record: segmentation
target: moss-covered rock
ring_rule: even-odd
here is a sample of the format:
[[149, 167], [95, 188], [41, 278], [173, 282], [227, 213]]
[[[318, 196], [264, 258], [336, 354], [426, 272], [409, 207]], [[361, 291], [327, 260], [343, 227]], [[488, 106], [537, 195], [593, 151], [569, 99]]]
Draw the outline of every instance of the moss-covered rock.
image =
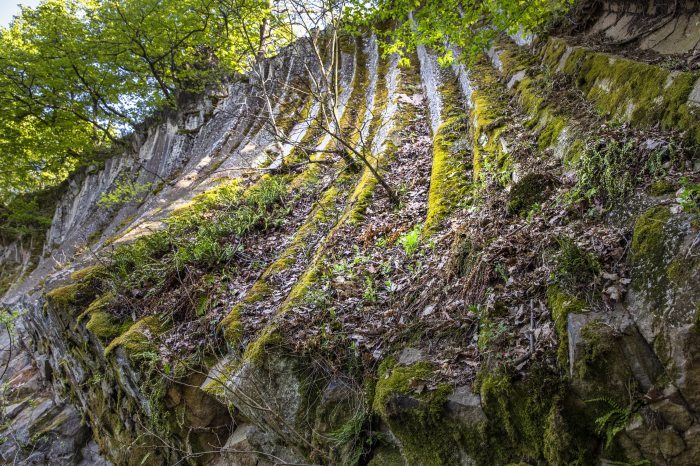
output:
[[651, 298], [656, 305], [663, 305], [665, 294], [669, 284], [666, 270], [671, 259], [676, 253], [679, 246], [679, 232], [670, 221], [671, 215], [669, 207], [661, 205], [649, 209], [639, 216], [635, 223], [631, 247], [631, 254], [633, 270], [633, 279], [632, 286], [638, 290], [647, 290]]
[[90, 280], [99, 279], [106, 271], [106, 267], [100, 263], [95, 265], [86, 267], [78, 270], [74, 272], [70, 275], [71, 280], [78, 282], [79, 281], [85, 282]]
[[508, 204], [508, 210], [510, 213], [517, 214], [528, 211], [533, 205], [545, 201], [548, 197], [554, 182], [552, 178], [542, 174], [532, 173], [526, 175], [516, 183], [513, 186], [510, 192]]
[[46, 294], [47, 301], [53, 304], [63, 310], [67, 310], [78, 301], [79, 293], [85, 288], [83, 284], [75, 283], [56, 288]]
[[557, 286], [553, 285], [548, 288], [547, 293], [548, 302], [552, 315], [559, 340], [557, 355], [558, 362], [562, 368], [568, 368], [569, 362], [568, 321], [568, 315], [574, 313], [580, 313], [585, 311], [587, 307], [585, 302], [565, 292]]
[[375, 450], [371, 459], [367, 464], [369, 466], [405, 466], [406, 464], [398, 448], [389, 446], [381, 446]]
[[121, 321], [113, 315], [111, 313], [97, 310], [90, 313], [89, 320], [86, 325], [87, 330], [94, 335], [105, 340], [109, 340], [120, 335], [130, 328], [131, 323]]
[[649, 186], [648, 191], [652, 196], [662, 196], [668, 194], [673, 193], [676, 189], [675, 185], [669, 181], [664, 179], [660, 179], [655, 181]]
[[470, 127], [473, 143], [473, 175], [475, 180], [479, 180], [488, 173], [496, 178], [503, 184], [509, 183], [512, 170], [512, 161], [507, 150], [502, 143], [502, 136], [507, 130], [507, 121], [506, 117], [507, 103], [505, 99], [506, 94], [493, 69], [483, 61], [472, 66], [472, 76], [476, 85], [471, 97], [471, 123]]
[[589, 464], [594, 461], [597, 448], [593, 420], [586, 417], [584, 405], [571, 391], [567, 380], [545, 363], [536, 362], [521, 376], [505, 368], [491, 370], [482, 368], [477, 378], [480, 388], [482, 405], [488, 420], [484, 433], [486, 447], [481, 449], [483, 453], [477, 464], [511, 464], [521, 462], [529, 464]]
[[373, 403], [373, 408], [387, 424], [400, 443], [401, 453], [408, 464], [433, 465], [460, 464], [461, 452], [460, 442], [464, 433], [472, 441], [478, 443], [478, 433], [480, 426], [459, 426], [448, 419], [445, 408], [447, 397], [452, 390], [450, 386], [439, 386], [435, 391], [424, 391], [425, 383], [429, 380], [432, 370], [428, 363], [420, 362], [407, 366], [399, 366], [392, 357], [382, 363], [379, 370]]
[[433, 152], [430, 185], [428, 197], [428, 210], [424, 228], [425, 235], [429, 235], [435, 232], [442, 220], [456, 207], [461, 203], [465, 203], [469, 195], [471, 183], [470, 168], [470, 155], [463, 150], [457, 151], [453, 150], [457, 142], [468, 135], [468, 117], [459, 99], [460, 92], [456, 81], [452, 80], [445, 83], [439, 90], [443, 100], [443, 122], [437, 130], [433, 140]]
[[137, 357], [149, 352], [157, 352], [157, 338], [168, 328], [170, 324], [160, 316], [148, 316], [138, 321], [129, 327], [127, 331], [116, 338], [105, 348], [105, 355], [109, 355], [117, 348], [122, 348], [128, 356]]
[[638, 127], [650, 127], [660, 123], [663, 129], [678, 129], [687, 132], [689, 138], [696, 143], [700, 142], [700, 122], [697, 109], [687, 101], [698, 77], [695, 73], [671, 71], [660, 66], [627, 59], [578, 47], [568, 47], [563, 39], [550, 38], [542, 51], [543, 60], [551, 69], [558, 70], [573, 77], [577, 85], [594, 104], [601, 114], [610, 116], [621, 121], [627, 121]]
[[63, 286], [55, 288], [45, 294], [47, 302], [68, 315], [72, 315], [79, 316], [83, 311], [86, 305], [92, 301], [98, 293], [98, 289], [95, 286], [95, 276], [91, 274], [98, 269], [90, 268], [85, 272], [77, 273], [78, 280]]

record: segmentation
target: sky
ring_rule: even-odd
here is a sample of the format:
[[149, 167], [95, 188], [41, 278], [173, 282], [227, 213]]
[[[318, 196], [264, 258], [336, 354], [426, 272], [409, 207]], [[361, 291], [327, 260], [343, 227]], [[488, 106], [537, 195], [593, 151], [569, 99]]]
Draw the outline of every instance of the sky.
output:
[[19, 8], [18, 4], [29, 6], [36, 6], [41, 0], [0, 0], [0, 26], [7, 26], [9, 23], [13, 15], [19, 13]]

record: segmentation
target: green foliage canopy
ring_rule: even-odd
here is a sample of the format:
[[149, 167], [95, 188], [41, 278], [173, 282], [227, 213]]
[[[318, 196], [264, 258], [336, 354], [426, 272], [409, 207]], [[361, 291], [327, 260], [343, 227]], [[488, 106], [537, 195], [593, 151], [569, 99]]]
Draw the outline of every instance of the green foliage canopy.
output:
[[8, 27], [0, 30], [0, 200], [9, 195], [53, 185], [64, 179], [78, 164], [89, 162], [96, 152], [117, 141], [119, 137], [160, 108], [177, 106], [178, 99], [184, 94], [201, 92], [206, 87], [220, 83], [222, 76], [243, 70], [257, 49], [260, 38], [256, 36], [260, 24], [269, 14], [269, 2], [257, 0], [45, 0], [35, 8], [24, 7]]
[[347, 8], [353, 24], [362, 24], [376, 27], [380, 26], [379, 32], [385, 39], [385, 53], [397, 53], [402, 54], [420, 44], [428, 45], [440, 53], [440, 62], [445, 65], [463, 57], [454, 55], [454, 46], [467, 58], [472, 58], [489, 47], [498, 34], [526, 34], [542, 32], [571, 7], [575, 0], [377, 0], [373, 2], [353, 1]]

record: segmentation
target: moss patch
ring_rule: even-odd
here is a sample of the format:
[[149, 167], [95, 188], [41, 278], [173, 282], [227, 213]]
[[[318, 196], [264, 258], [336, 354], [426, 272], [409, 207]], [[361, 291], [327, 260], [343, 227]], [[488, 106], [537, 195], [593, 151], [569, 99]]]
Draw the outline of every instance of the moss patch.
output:
[[597, 377], [604, 373], [610, 362], [607, 357], [615, 348], [615, 335], [613, 329], [597, 320], [594, 320], [585, 325], [581, 331], [583, 343], [583, 348], [579, 357], [575, 364], [575, 369], [579, 379], [590, 379], [592, 375]]
[[506, 149], [501, 143], [502, 135], [507, 129], [506, 111], [508, 104], [504, 87], [499, 81], [492, 67], [483, 60], [473, 66], [471, 75], [476, 86], [472, 94], [471, 125], [470, 125], [473, 143], [473, 171], [475, 181], [489, 174], [505, 186], [510, 182], [513, 162]]
[[459, 431], [445, 418], [444, 409], [447, 397], [452, 390], [449, 386], [443, 385], [433, 392], [416, 393], [415, 387], [422, 381], [427, 381], [433, 372], [429, 363], [419, 362], [409, 366], [397, 366], [393, 358], [389, 358], [381, 363], [373, 403], [373, 408], [389, 426], [400, 442], [403, 455], [410, 464], [437, 465], [459, 464], [459, 457], [456, 439], [460, 437]]
[[122, 322], [111, 314], [107, 312], [97, 310], [90, 313], [90, 318], [86, 325], [86, 329], [97, 337], [108, 340], [118, 336], [128, 330], [131, 324], [128, 322]]
[[129, 329], [110, 343], [105, 350], [105, 355], [108, 355], [120, 346], [129, 356], [136, 357], [149, 352], [157, 352], [157, 337], [165, 331], [170, 326], [159, 316], [148, 316], [131, 325]]
[[667, 194], [673, 193], [677, 188], [670, 181], [661, 179], [662, 180], [657, 180], [652, 183], [649, 187], [648, 192], [653, 196], [661, 196]]
[[377, 448], [371, 459], [367, 464], [367, 466], [405, 466], [405, 463], [401, 455], [400, 451], [396, 448], [385, 446]]
[[548, 303], [559, 339], [559, 344], [557, 354], [557, 358], [559, 363], [562, 368], [568, 368], [568, 315], [572, 313], [582, 313], [587, 307], [586, 303], [571, 295], [565, 292], [556, 286], [550, 286], [547, 291]]
[[78, 282], [59, 287], [52, 290], [46, 294], [47, 302], [56, 307], [57, 309], [67, 313], [78, 314], [90, 299], [94, 297], [95, 291], [93, 287], [88, 283]]
[[465, 138], [468, 134], [468, 118], [459, 99], [460, 92], [456, 80], [450, 80], [440, 88], [440, 93], [443, 99], [443, 122], [437, 130], [433, 142], [433, 153], [430, 184], [428, 198], [428, 210], [424, 230], [427, 236], [434, 233], [442, 220], [461, 203], [468, 197], [471, 184], [469, 172], [470, 166], [468, 153], [453, 150], [456, 141]]
[[678, 129], [686, 131], [690, 139], [695, 143], [700, 142], [700, 120], [696, 109], [688, 105], [688, 97], [698, 76], [689, 72], [673, 72], [659, 66], [631, 60], [585, 49], [580, 47], [573, 47], [567, 58], [561, 63], [566, 44], [562, 39], [551, 38], [543, 51], [544, 62], [553, 68], [561, 68], [564, 73], [573, 77], [577, 85], [595, 105], [600, 113], [622, 121], [627, 121], [638, 127], [650, 127], [660, 123], [663, 129]]
[[85, 281], [94, 279], [105, 273], [106, 269], [102, 264], [96, 264], [98, 265], [89, 266], [74, 272], [71, 275], [71, 280], [76, 281]]
[[545, 175], [534, 173], [526, 175], [513, 186], [510, 193], [508, 204], [508, 211], [515, 214], [526, 212], [535, 204], [543, 202], [548, 198], [550, 190], [553, 184], [553, 179]]
[[674, 278], [673, 269], [667, 270], [680, 245], [680, 236], [671, 219], [672, 215], [668, 206], [656, 206], [649, 209], [639, 216], [635, 223], [631, 247], [631, 254], [633, 271], [632, 278], [632, 287], [639, 291], [645, 291], [654, 305], [661, 307], [665, 306], [665, 297], [670, 284], [669, 277]]
[[[556, 458], [566, 458], [566, 461], [552, 464], [564, 464], [573, 459], [574, 452], [568, 440], [572, 437], [565, 431], [555, 431], [559, 427], [565, 427], [558, 414], [560, 399], [566, 389], [558, 375], [541, 366], [535, 365], [523, 379], [516, 379], [514, 375], [498, 370], [480, 375], [481, 382], [480, 389], [482, 400], [482, 405], [489, 420], [488, 431], [488, 460], [485, 464], [505, 464], [512, 461], [524, 460], [530, 463], [537, 463]], [[552, 424], [559, 421], [558, 426]]]

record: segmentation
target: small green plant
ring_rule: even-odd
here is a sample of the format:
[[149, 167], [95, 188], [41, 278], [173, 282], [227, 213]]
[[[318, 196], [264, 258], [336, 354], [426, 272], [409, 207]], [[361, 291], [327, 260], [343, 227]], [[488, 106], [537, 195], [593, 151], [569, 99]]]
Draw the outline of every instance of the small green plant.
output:
[[90, 385], [97, 385], [97, 384], [101, 383], [104, 378], [103, 374], [99, 373], [95, 373], [88, 379], [87, 383]]
[[360, 265], [364, 264], [370, 261], [371, 258], [367, 255], [363, 253], [358, 245], [354, 245], [354, 250], [355, 254], [352, 261], [351, 266]]
[[377, 301], [377, 289], [375, 281], [373, 277], [369, 274], [365, 276], [365, 286], [363, 294], [363, 299], [365, 303], [370, 304], [375, 304]]
[[692, 183], [686, 178], [681, 178], [681, 189], [678, 195], [678, 199], [683, 211], [691, 215], [693, 223], [696, 224], [700, 222], [700, 183]]
[[577, 199], [590, 200], [594, 198], [601, 198], [604, 204], [608, 205], [625, 198], [630, 194], [633, 188], [633, 170], [629, 169], [636, 164], [637, 153], [632, 142], [623, 143], [614, 140], [610, 141], [598, 141], [585, 152], [576, 163], [576, 169], [578, 176], [578, 181], [572, 192], [573, 196]]
[[389, 276], [392, 272], [394, 268], [394, 267], [391, 260], [387, 260], [381, 263], [381, 273], [386, 276]]
[[531, 223], [536, 216], [542, 212], [542, 205], [539, 203], [535, 203], [530, 209], [527, 214], [527, 215], [526, 219], [528, 223]]
[[672, 143], [648, 152], [639, 149], [636, 143], [631, 140], [625, 142], [621, 141], [601, 139], [588, 144], [582, 155], [573, 163], [578, 177], [576, 186], [567, 194], [567, 199], [572, 202], [599, 200], [604, 208], [609, 208], [620, 203], [629, 197], [645, 176], [656, 178], [664, 174], [667, 170], [668, 163], [672, 166], [678, 165], [682, 154]]
[[358, 464], [364, 450], [365, 445], [363, 440], [363, 436], [369, 419], [368, 410], [364, 402], [358, 408], [354, 415], [337, 429], [330, 433], [330, 438], [334, 446], [339, 449], [351, 446], [349, 464]]
[[140, 199], [150, 190], [152, 183], [137, 183], [131, 180], [120, 180], [114, 189], [108, 193], [103, 193], [97, 202], [98, 206], [104, 208], [108, 208], [120, 205]]
[[352, 275], [352, 266], [347, 260], [343, 259], [334, 263], [331, 268], [332, 274], [336, 276], [344, 276], [349, 274]]
[[633, 402], [629, 406], [625, 407], [621, 406], [618, 402], [607, 397], [599, 397], [585, 401], [588, 403], [604, 403], [608, 408], [606, 412], [595, 420], [596, 428], [596, 433], [606, 437], [605, 448], [609, 448], [617, 435], [627, 427], [635, 415], [639, 407], [637, 403]]
[[486, 351], [492, 343], [507, 332], [508, 328], [504, 322], [492, 323], [494, 322], [485, 321], [482, 325], [479, 333], [477, 345], [480, 351]]
[[408, 264], [407, 265], [407, 269], [411, 275], [417, 275], [421, 271], [423, 263], [419, 260], [417, 260]]
[[[319, 309], [325, 308], [331, 303], [331, 299], [327, 291], [320, 288], [310, 290], [305, 296], [304, 302], [311, 307]], [[335, 310], [331, 308], [330, 310], [332, 318], [334, 316]]]
[[563, 286], [571, 291], [575, 291], [593, 284], [600, 271], [600, 265], [596, 256], [582, 249], [570, 238], [561, 238], [557, 240], [560, 248], [556, 263], [555, 277]]
[[420, 239], [422, 227], [420, 225], [416, 225], [414, 228], [407, 233], [401, 236], [399, 240], [399, 244], [403, 247], [404, 251], [409, 258], [413, 256], [417, 250], [420, 244]]
[[494, 269], [495, 271], [498, 275], [501, 280], [505, 283], [507, 282], [509, 277], [505, 267], [502, 263], [499, 262], [495, 264]]

